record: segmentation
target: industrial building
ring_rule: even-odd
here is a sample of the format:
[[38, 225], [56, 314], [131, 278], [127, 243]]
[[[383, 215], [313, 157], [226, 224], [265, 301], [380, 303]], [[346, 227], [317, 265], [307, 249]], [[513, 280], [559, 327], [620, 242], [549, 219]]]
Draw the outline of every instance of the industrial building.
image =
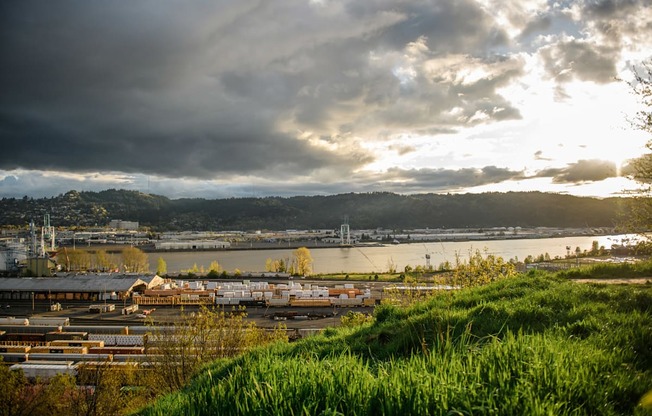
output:
[[139, 222], [135, 221], [124, 221], [120, 219], [114, 219], [109, 222], [109, 227], [114, 229], [123, 230], [138, 230], [139, 226]]
[[0, 299], [7, 300], [87, 300], [91, 301], [108, 300], [121, 300], [129, 298], [135, 292], [141, 292], [147, 289], [161, 285], [165, 279], [155, 275], [117, 274], [95, 274], [91, 275], [79, 275], [63, 277], [36, 278], [32, 277], [22, 278], [8, 278], [0, 279]]

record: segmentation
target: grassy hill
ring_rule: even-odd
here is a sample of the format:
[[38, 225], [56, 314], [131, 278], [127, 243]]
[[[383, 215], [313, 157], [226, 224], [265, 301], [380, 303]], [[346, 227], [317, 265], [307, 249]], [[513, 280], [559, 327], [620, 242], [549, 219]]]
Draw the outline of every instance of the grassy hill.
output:
[[482, 414], [519, 415], [595, 415], [650, 414], [636, 403], [652, 388], [652, 286], [615, 286], [578, 284], [542, 273], [532, 273], [526, 276], [502, 280], [486, 286], [441, 294], [405, 309], [384, 304], [376, 309], [375, 322], [352, 328], [329, 329], [322, 335], [291, 344], [279, 344], [252, 352], [238, 358], [211, 363], [185, 390], [162, 398], [156, 404], [141, 411], [141, 415], [300, 415], [459, 415]]

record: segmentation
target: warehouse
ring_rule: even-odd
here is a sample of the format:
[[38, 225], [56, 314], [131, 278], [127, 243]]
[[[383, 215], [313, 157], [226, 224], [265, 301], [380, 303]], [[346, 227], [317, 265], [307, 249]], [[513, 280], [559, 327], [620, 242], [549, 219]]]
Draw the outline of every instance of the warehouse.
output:
[[6, 278], [0, 279], [0, 299], [7, 300], [28, 300], [32, 299], [41, 300], [87, 300], [91, 301], [106, 300], [122, 300], [130, 297], [133, 292], [145, 290], [163, 283], [163, 278], [154, 275], [118, 274], [95, 274], [91, 275], [79, 275], [64, 277], [36, 278]]

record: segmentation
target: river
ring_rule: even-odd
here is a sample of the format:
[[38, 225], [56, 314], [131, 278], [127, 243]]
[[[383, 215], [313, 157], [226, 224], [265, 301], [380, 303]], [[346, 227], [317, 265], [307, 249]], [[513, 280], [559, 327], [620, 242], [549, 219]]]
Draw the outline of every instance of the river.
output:
[[[536, 256], [547, 253], [553, 258], [557, 256], [563, 257], [567, 255], [567, 246], [573, 254], [578, 246], [582, 251], [591, 249], [593, 241], [598, 241], [599, 245], [608, 248], [633, 236], [621, 235], [581, 236], [555, 238], [494, 240], [484, 241], [436, 242], [401, 244], [376, 247], [327, 248], [311, 249], [314, 273], [338, 273], [342, 272], [359, 273], [382, 272], [387, 271], [391, 262], [399, 270], [403, 270], [406, 265], [415, 266], [419, 265], [426, 266], [426, 254], [430, 255], [430, 264], [435, 268], [445, 261], [454, 262], [457, 254], [463, 259], [468, 258], [470, 252], [477, 250], [502, 257], [506, 260], [516, 258], [522, 261], [529, 255]], [[166, 261], [168, 273], [177, 273], [191, 268], [195, 265], [207, 269], [214, 260], [226, 271], [260, 272], [265, 270], [266, 259], [291, 259], [294, 250], [290, 249], [264, 250], [203, 251], [189, 252], [149, 252], [150, 270], [156, 270], [158, 258], [162, 257]]]

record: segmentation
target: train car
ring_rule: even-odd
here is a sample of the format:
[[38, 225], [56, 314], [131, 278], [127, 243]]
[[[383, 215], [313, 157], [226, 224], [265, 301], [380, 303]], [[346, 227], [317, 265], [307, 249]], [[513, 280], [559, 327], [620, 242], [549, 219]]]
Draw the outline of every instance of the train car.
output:
[[25, 345], [0, 345], [0, 352], [3, 353], [20, 353], [24, 354], [29, 352], [31, 348], [31, 346]]
[[96, 325], [98, 326], [90, 325], [71, 325], [66, 327], [66, 332], [86, 332], [90, 334], [125, 334], [129, 332], [129, 327], [122, 325]]
[[20, 344], [33, 345], [41, 345], [45, 344], [45, 334], [41, 333], [5, 333], [2, 337], [1, 341], [6, 342], [16, 342]]
[[32, 326], [69, 326], [70, 322], [68, 317], [29, 317], [29, 325]]
[[0, 352], [0, 357], [2, 357], [2, 362], [3, 364], [8, 365], [16, 363], [24, 362], [28, 360], [28, 354], [23, 353], [7, 352]]
[[50, 332], [61, 332], [62, 327], [58, 326], [22, 326], [18, 325], [14, 326], [4, 325], [5, 326], [0, 325], [0, 331], [3, 331], [7, 333], [37, 333], [44, 334]]
[[294, 298], [290, 300], [290, 306], [295, 307], [327, 307], [331, 306], [332, 300], [327, 298], [318, 298], [302, 299]]
[[163, 356], [159, 354], [151, 354], [113, 354], [113, 360], [119, 362], [124, 361], [128, 361], [132, 362], [153, 364], [161, 360]]
[[12, 370], [22, 370], [24, 375], [29, 379], [47, 380], [61, 374], [68, 374], [74, 376], [77, 374], [77, 367], [72, 363], [66, 362], [38, 363], [25, 362], [21, 363], [16, 363], [9, 368]]
[[53, 331], [45, 334], [45, 339], [49, 342], [61, 340], [88, 340], [88, 332], [70, 332], [66, 331], [66, 332]]
[[0, 317], [0, 325], [3, 326], [25, 326], [29, 325], [29, 320], [26, 318], [4, 317]]
[[145, 347], [136, 347], [114, 346], [104, 347], [91, 347], [88, 351], [89, 353], [110, 354], [114, 355], [139, 354], [145, 354]]
[[50, 361], [54, 358], [66, 361], [80, 362], [81, 361], [100, 361], [100, 362], [113, 360], [113, 355], [109, 354], [90, 353], [82, 354], [75, 354], [71, 353], [63, 354], [57, 354], [55, 355], [47, 353], [31, 353], [27, 354], [27, 361]]
[[113, 345], [120, 346], [144, 346], [147, 341], [147, 335], [135, 335], [113, 334], [89, 334], [89, 340], [100, 340], [104, 341], [105, 346]]
[[50, 346], [59, 346], [80, 347], [104, 347], [104, 341], [100, 340], [55, 340], [50, 342]]
[[159, 326], [136, 325], [132, 326], [128, 326], [128, 333], [134, 335], [142, 335], [159, 332], [163, 330], [163, 328]]
[[58, 346], [35, 346], [31, 348], [30, 353], [34, 353], [57, 354], [84, 354], [88, 353], [88, 347]]

